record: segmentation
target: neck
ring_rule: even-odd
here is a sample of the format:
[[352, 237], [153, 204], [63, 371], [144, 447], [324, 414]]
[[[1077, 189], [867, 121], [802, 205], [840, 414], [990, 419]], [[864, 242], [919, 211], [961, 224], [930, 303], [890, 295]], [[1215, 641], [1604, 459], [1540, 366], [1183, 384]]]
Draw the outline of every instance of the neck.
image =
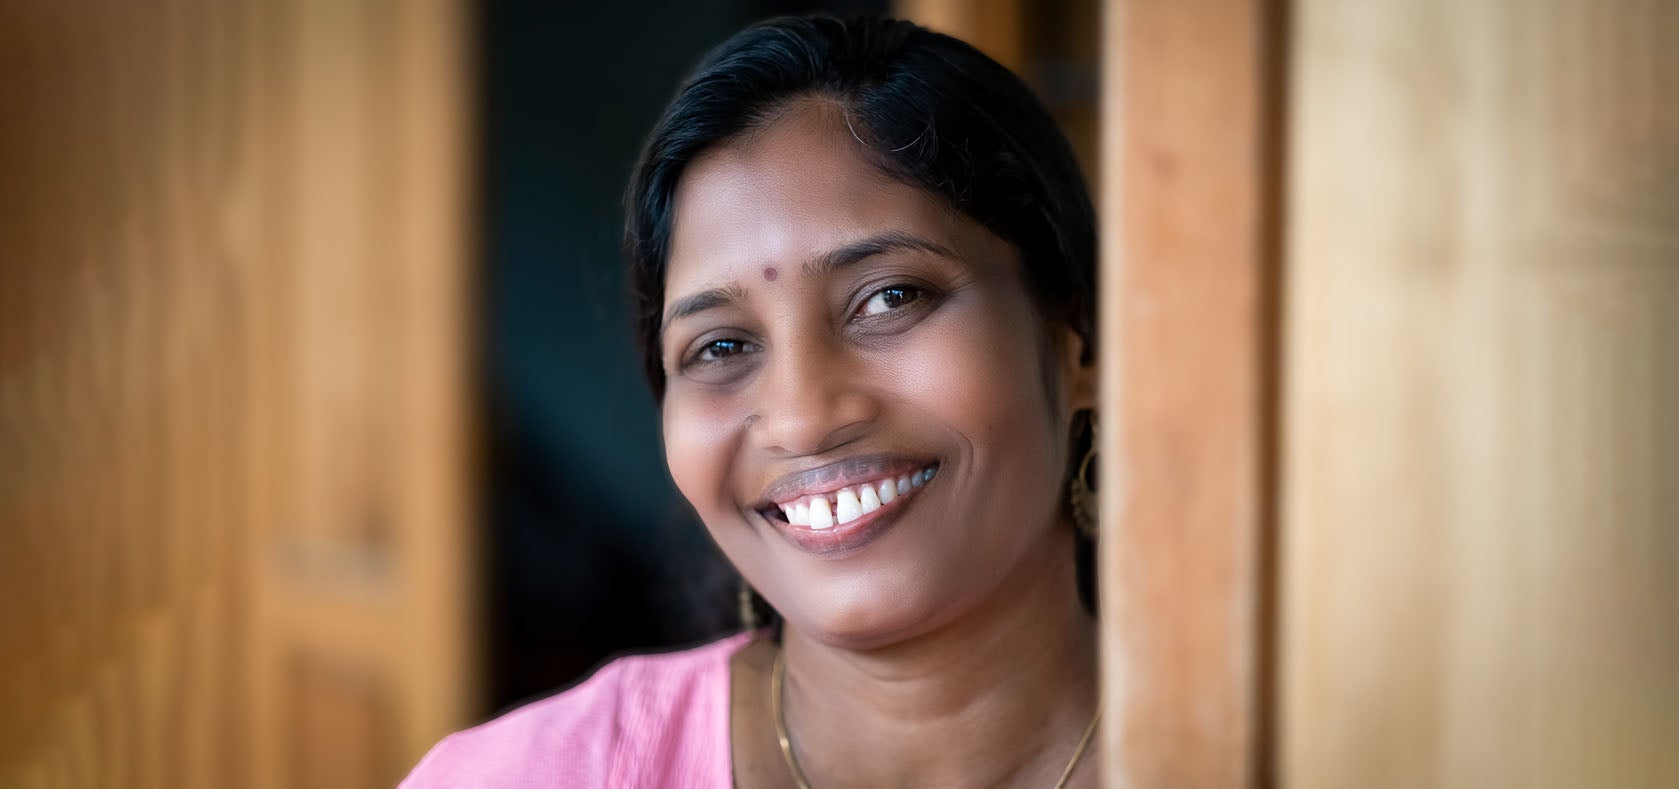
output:
[[1096, 708], [1095, 625], [1078, 601], [1070, 530], [1061, 530], [1039, 555], [1030, 557], [972, 609], [952, 621], [913, 638], [873, 650], [855, 651], [822, 644], [789, 626], [784, 634], [786, 719], [801, 767], [816, 786], [875, 785], [1051, 785], [1072, 757], [1074, 747]]

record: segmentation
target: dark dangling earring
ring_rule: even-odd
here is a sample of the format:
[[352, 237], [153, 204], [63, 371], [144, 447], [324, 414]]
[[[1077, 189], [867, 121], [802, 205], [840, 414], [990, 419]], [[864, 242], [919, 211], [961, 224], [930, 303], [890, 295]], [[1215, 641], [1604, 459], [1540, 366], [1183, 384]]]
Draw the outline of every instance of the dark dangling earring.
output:
[[738, 592], [738, 609], [740, 620], [743, 630], [748, 631], [756, 631], [760, 625], [754, 600], [755, 594], [749, 583], [742, 577]]
[[1097, 413], [1093, 410], [1088, 414], [1089, 436], [1089, 445], [1070, 482], [1070, 504], [1076, 527], [1087, 538], [1095, 541], [1099, 532], [1099, 504], [1094, 484], [1095, 464], [1098, 450]]

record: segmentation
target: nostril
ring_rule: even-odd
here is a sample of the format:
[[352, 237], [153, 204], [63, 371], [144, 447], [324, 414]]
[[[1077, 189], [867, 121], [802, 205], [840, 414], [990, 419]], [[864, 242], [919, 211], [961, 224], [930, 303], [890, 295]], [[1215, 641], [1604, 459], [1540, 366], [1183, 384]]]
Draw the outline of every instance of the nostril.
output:
[[770, 357], [761, 373], [763, 382], [746, 420], [746, 429], [758, 446], [782, 453], [800, 456], [818, 454], [850, 441], [869, 430], [880, 409], [880, 402], [862, 382], [864, 377], [856, 375], [852, 363], [829, 350], [807, 344], [796, 347], [784, 343], [783, 352]]

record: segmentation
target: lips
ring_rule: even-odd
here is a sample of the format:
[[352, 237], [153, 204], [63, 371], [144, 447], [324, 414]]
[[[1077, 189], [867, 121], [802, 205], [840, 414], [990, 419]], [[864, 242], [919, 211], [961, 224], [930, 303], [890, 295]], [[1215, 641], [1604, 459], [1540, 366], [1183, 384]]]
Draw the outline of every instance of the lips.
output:
[[878, 455], [858, 457], [785, 476], [770, 486], [758, 512], [799, 548], [815, 553], [828, 554], [849, 551], [871, 540], [897, 519], [896, 515], [936, 477], [940, 465], [935, 461]]
[[803, 495], [779, 501], [775, 505], [785, 520], [791, 525], [806, 526], [818, 531], [849, 523], [861, 517], [905, 498], [934, 477], [938, 467], [936, 463], [908, 473], [843, 486], [833, 490]]

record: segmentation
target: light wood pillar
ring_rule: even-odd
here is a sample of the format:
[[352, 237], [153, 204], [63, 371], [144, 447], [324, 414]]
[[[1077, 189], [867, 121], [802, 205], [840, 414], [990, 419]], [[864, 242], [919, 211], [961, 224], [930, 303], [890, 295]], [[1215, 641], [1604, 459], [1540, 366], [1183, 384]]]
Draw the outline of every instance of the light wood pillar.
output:
[[1679, 785], [1679, 350], [1679, 7], [1665, 0], [1297, 1], [1291, 90], [1282, 683], [1282, 776], [1290, 787], [1668, 787]]

